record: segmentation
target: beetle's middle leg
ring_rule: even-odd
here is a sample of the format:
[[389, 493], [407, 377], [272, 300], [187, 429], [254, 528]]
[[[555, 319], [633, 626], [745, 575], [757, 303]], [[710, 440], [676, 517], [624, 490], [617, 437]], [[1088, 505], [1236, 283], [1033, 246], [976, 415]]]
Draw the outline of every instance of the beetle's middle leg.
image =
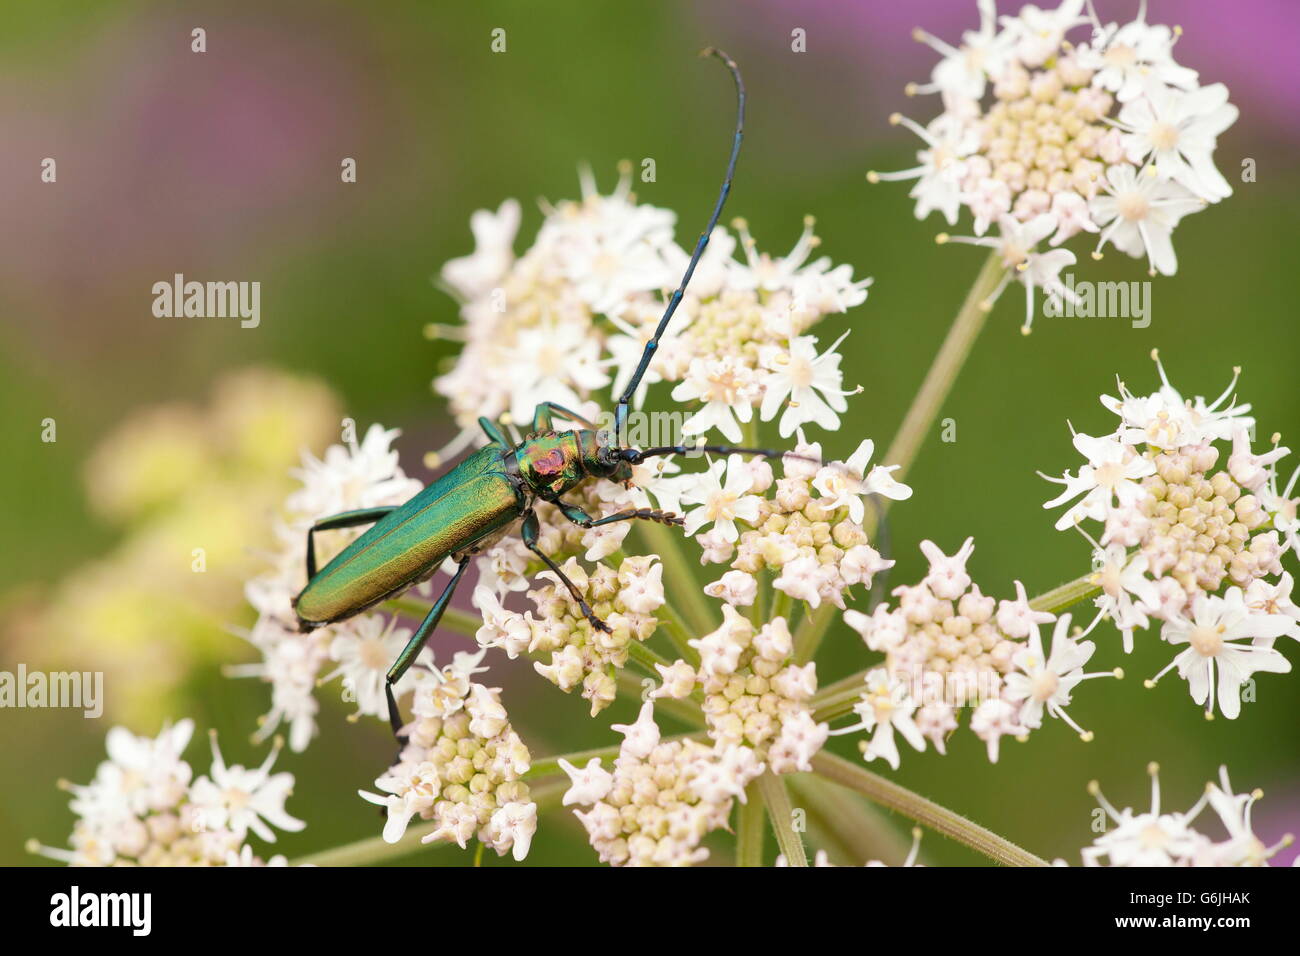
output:
[[579, 607], [585, 618], [594, 628], [610, 634], [612, 630], [608, 624], [595, 615], [576, 586], [553, 560], [541, 550], [538, 544], [539, 523], [535, 512], [530, 510], [524, 516], [521, 528], [521, 538], [526, 547], [541, 558], [551, 571], [556, 574], [559, 580], [568, 590], [573, 600]]
[[394, 735], [398, 736], [402, 723], [392, 688], [406, 673], [418, 657], [428, 639], [437, 627], [470, 560], [470, 555], [465, 555], [461, 559], [454, 575], [387, 673], [385, 689], [390, 722]]
[[600, 517], [595, 519], [577, 506], [557, 500], [553, 503], [560, 509], [567, 519], [583, 528], [592, 528], [620, 521], [641, 519], [653, 521], [669, 525], [684, 525], [684, 517], [673, 513], [650, 508], [636, 509], [629, 509]]
[[309, 582], [316, 576], [317, 568], [314, 541], [314, 534], [319, 531], [345, 529], [378, 522], [395, 509], [391, 506], [384, 506], [350, 511], [319, 519], [307, 532], [306, 560], [307, 578]]

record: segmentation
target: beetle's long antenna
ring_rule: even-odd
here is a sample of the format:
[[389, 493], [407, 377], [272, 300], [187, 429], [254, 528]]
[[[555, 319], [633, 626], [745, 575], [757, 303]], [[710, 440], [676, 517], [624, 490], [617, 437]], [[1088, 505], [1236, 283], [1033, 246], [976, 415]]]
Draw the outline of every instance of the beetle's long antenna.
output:
[[822, 465], [826, 464], [822, 459], [793, 452], [748, 447], [721, 445], [675, 445], [671, 446], [659, 446], [643, 449], [630, 448], [622, 451], [622, 457], [631, 464], [639, 464], [647, 458], [663, 455], [701, 453], [728, 455], [732, 454], [751, 455], [767, 458], [788, 458]]
[[710, 219], [696, 246], [679, 286], [670, 299], [652, 338], [646, 345], [638, 365], [617, 405], [615, 413], [615, 434], [620, 444], [624, 443], [624, 431], [630, 401], [638, 388], [658, 347], [659, 343], [683, 296], [721, 214], [732, 184], [737, 159], [742, 141], [746, 95], [744, 84], [737, 65], [731, 57], [723, 51], [710, 47], [701, 51], [701, 56], [714, 56], [723, 62], [731, 72], [737, 88], [738, 106], [735, 133], [724, 181]]

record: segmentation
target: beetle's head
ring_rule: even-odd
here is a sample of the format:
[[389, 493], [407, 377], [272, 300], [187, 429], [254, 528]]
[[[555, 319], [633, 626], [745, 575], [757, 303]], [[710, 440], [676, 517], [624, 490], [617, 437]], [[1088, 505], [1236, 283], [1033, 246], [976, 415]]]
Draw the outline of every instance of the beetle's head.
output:
[[582, 451], [584, 464], [588, 474], [618, 482], [629, 482], [632, 478], [632, 462], [614, 442], [612, 436], [605, 432], [588, 431], [583, 433]]

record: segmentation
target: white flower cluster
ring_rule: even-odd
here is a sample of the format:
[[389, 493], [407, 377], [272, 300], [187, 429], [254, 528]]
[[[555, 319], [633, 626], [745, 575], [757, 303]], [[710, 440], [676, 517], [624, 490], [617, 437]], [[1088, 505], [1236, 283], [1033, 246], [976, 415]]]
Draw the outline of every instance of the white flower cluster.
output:
[[497, 690], [472, 681], [484, 652], [474, 655], [459, 653], [440, 673], [421, 669], [412, 703], [413, 719], [404, 731], [408, 736], [396, 764], [375, 782], [380, 794], [359, 791], [363, 798], [388, 809], [383, 838], [393, 844], [403, 836], [413, 816], [436, 822], [434, 827], [421, 842], [455, 842], [463, 849], [472, 836], [501, 855], [511, 852], [515, 861], [525, 859], [536, 829], [537, 807], [522, 776], [532, 763], [529, 752], [512, 727]]
[[78, 866], [137, 865], [141, 866], [286, 865], [284, 856], [276, 856], [264, 865], [247, 842], [250, 831], [264, 842], [275, 842], [274, 827], [290, 833], [304, 829], [305, 823], [287, 814], [285, 803], [293, 788], [293, 774], [270, 772], [280, 748], [278, 740], [263, 764], [255, 769], [225, 765], [213, 732], [211, 736], [212, 762], [208, 775], [194, 779], [192, 767], [181, 757], [193, 734], [194, 722], [187, 720], [163, 728], [157, 738], [137, 737], [121, 726], [110, 729], [105, 742], [109, 759], [101, 763], [91, 784], [60, 784], [74, 795], [69, 805], [78, 818], [67, 851], [30, 843], [29, 850]]
[[[847, 592], [858, 583], [869, 589], [875, 574], [893, 565], [870, 546], [863, 525], [869, 496], [875, 494], [897, 500], [909, 498], [912, 489], [892, 478], [893, 467], [877, 465], [866, 471], [875, 446], [865, 439], [847, 462], [820, 463], [820, 443], [806, 443], [801, 430], [795, 456], [783, 458], [784, 477], [775, 479], [772, 467], [764, 460], [747, 461], [735, 454], [725, 462], [713, 462], [706, 473], [687, 477], [681, 501], [699, 505], [686, 513], [686, 533], [692, 534], [711, 524], [709, 532], [699, 535], [703, 563], [729, 563], [731, 569], [704, 590], [736, 607], [753, 604], [760, 572], [775, 571], [774, 588], [815, 608], [825, 601], [843, 609]], [[742, 532], [736, 522], [747, 526]]]
[[[1270, 450], [1256, 455], [1249, 440], [1255, 424], [1249, 405], [1232, 402], [1237, 376], [1216, 400], [1184, 399], [1168, 380], [1157, 358], [1162, 387], [1148, 396], [1135, 396], [1120, 382], [1119, 397], [1102, 396], [1102, 403], [1120, 418], [1116, 431], [1100, 438], [1076, 432], [1073, 444], [1088, 461], [1075, 473], [1049, 479], [1065, 486], [1045, 507], [1070, 503], [1055, 525], [1059, 530], [1077, 526], [1093, 546], [1099, 617], [1110, 619], [1123, 634], [1125, 651], [1133, 650], [1133, 632], [1161, 621], [1161, 638], [1182, 651], [1148, 685], [1175, 667], [1188, 682], [1192, 698], [1213, 714], [1216, 696], [1219, 711], [1229, 719], [1239, 716], [1241, 687], [1257, 672], [1288, 672], [1292, 666], [1274, 646], [1278, 637], [1300, 638], [1300, 610], [1292, 600], [1293, 580], [1280, 563], [1284, 552], [1297, 550], [1295, 475], [1280, 493], [1276, 462], [1289, 453], [1274, 435]], [[1100, 540], [1093, 539], [1081, 526], [1086, 519], [1103, 525]], [[1231, 448], [1220, 469], [1221, 443]]]
[[764, 769], [751, 747], [717, 744], [711, 748], [689, 738], [663, 740], [653, 714], [653, 702], [645, 703], [635, 724], [613, 726], [625, 736], [611, 773], [594, 757], [581, 769], [563, 759], [560, 764], [573, 782], [562, 803], [587, 807], [576, 812], [601, 860], [612, 865], [655, 866], [691, 865], [708, 859], [708, 849], [698, 844], [709, 831], [726, 826], [735, 799], [745, 800], [745, 786]]
[[[862, 694], [854, 710], [860, 722], [831, 733], [870, 732], [871, 739], [860, 744], [865, 760], [883, 758], [896, 770], [900, 760], [895, 732], [920, 752], [928, 740], [943, 755], [948, 735], [958, 727], [958, 711], [971, 707], [969, 728], [986, 743], [990, 761], [997, 761], [1001, 737], [1008, 735], [1021, 739], [1042, 725], [1045, 714], [1062, 719], [1086, 741], [1092, 738], [1064, 711], [1079, 681], [1100, 676], [1121, 676], [1120, 671], [1085, 674], [1082, 669], [1094, 653], [1095, 645], [1070, 632], [1070, 618], [1033, 610], [1019, 581], [1016, 600], [997, 600], [982, 593], [965, 569], [975, 545], [969, 537], [957, 553], [948, 557], [930, 540], [920, 546], [929, 561], [929, 573], [918, 585], [896, 587], [897, 608], [881, 602], [870, 615], [854, 610], [845, 611], [844, 620], [861, 635], [868, 648], [886, 655], [882, 665], [868, 672]], [[1050, 650], [1044, 649], [1039, 626], [1055, 621]]]
[[[1032, 294], [1036, 286], [1068, 299], [1074, 295], [1059, 280], [1061, 269], [1076, 262], [1073, 252], [1055, 248], [1082, 231], [1099, 234], [1096, 256], [1108, 241], [1128, 255], [1148, 258], [1151, 272], [1172, 275], [1178, 267], [1170, 235], [1183, 217], [1231, 195], [1231, 187], [1212, 162], [1217, 139], [1238, 117], [1224, 84], [1199, 85], [1197, 72], [1177, 64], [1172, 55], [1179, 31], [1146, 22], [1144, 2], [1133, 23], [1103, 25], [1083, 0], [1063, 0], [1055, 10], [1026, 5], [1017, 16], [997, 16], [993, 0], [979, 0], [980, 28], [966, 33], [956, 48], [918, 29], [916, 37], [942, 54], [929, 84], [909, 86], [909, 93], [939, 93], [944, 111], [924, 127], [895, 113], [890, 122], [905, 125], [924, 141], [917, 167], [894, 174], [869, 173], [869, 180], [913, 179], [918, 219], [937, 209], [954, 226], [962, 206], [971, 212], [977, 237], [997, 223], [999, 237], [960, 239], [999, 249], [1007, 269], [1003, 283], [1016, 276], [1027, 286], [1026, 330], [1032, 315]], [[1090, 38], [1074, 44], [1066, 37], [1079, 29], [1092, 29]], [[1038, 252], [1039, 244], [1050, 237], [1051, 251]]]
[[506, 609], [489, 587], [479, 586], [473, 600], [483, 614], [483, 624], [475, 636], [482, 647], [501, 647], [511, 659], [522, 653], [545, 656], [545, 661], [535, 661], [536, 671], [565, 692], [581, 686], [582, 696], [591, 702], [592, 717], [612, 703], [616, 695], [616, 673], [627, 663], [629, 641], [647, 641], [659, 626], [656, 612], [666, 601], [662, 581], [663, 569], [654, 555], [624, 557], [617, 569], [600, 561], [589, 574], [574, 557], [560, 566], [568, 578], [577, 587], [593, 612], [611, 628], [608, 632], [595, 629], [573, 601], [569, 592], [548, 569], [537, 576], [550, 582], [527, 593], [536, 609], [522, 614]]
[[[462, 325], [433, 330], [465, 342], [453, 368], [435, 380], [435, 389], [447, 398], [463, 434], [447, 451], [476, 439], [479, 415], [527, 423], [539, 401], [553, 401], [574, 409], [601, 390], [625, 388], [662, 313], [665, 291], [675, 287], [690, 256], [673, 241], [674, 213], [637, 202], [630, 191], [630, 167], [624, 165], [618, 186], [609, 196], [599, 194], [588, 172], [582, 176], [582, 199], [549, 207], [532, 247], [517, 259], [512, 249], [520, 222], [519, 203], [508, 199], [496, 212], [478, 211], [470, 221], [477, 243], [473, 255], [448, 262], [441, 273], [444, 284], [461, 302]], [[845, 404], [836, 346], [819, 352], [808, 329], [827, 314], [843, 312], [865, 300], [870, 280], [854, 281], [849, 266], [832, 267], [829, 258], [807, 261], [818, 244], [810, 221], [790, 254], [778, 259], [759, 252], [743, 221], [736, 224], [746, 261], [733, 259], [738, 239], [719, 226], [642, 385], [675, 381], [674, 400], [703, 402], [703, 407], [685, 423], [686, 434], [701, 434], [715, 427], [732, 442], [741, 441], [740, 423], [751, 421], [756, 407], [764, 421], [779, 418], [782, 436], [806, 421], [836, 428]]]
[[[1082, 851], [1084, 866], [1140, 867], [1194, 866], [1203, 867], [1267, 866], [1269, 858], [1294, 841], [1289, 834], [1271, 846], [1264, 844], [1253, 832], [1251, 818], [1252, 805], [1263, 795], [1260, 790], [1236, 795], [1230, 784], [1226, 767], [1221, 767], [1219, 784], [1208, 783], [1201, 798], [1186, 812], [1162, 812], [1158, 768], [1153, 762], [1148, 768], [1152, 783], [1151, 809], [1137, 813], [1129, 807], [1118, 811], [1102, 794], [1095, 780], [1088, 787], [1111, 822], [1106, 832]], [[1216, 841], [1194, 829], [1191, 824], [1207, 806], [1218, 816], [1227, 835], [1225, 839]]]
[[794, 642], [785, 618], [779, 616], [758, 628], [731, 605], [723, 605], [724, 623], [716, 631], [688, 643], [700, 654], [698, 668], [681, 659], [669, 665], [656, 665], [663, 683], [651, 696], [678, 699], [690, 698], [698, 690], [703, 696], [703, 709], [710, 737], [718, 747], [748, 746], [776, 774], [812, 771], [811, 759], [825, 743], [830, 727], [814, 720], [808, 703], [817, 689], [816, 665], [812, 661], [801, 666], [794, 663]]
[[[306, 583], [304, 550], [308, 529], [320, 518], [351, 510], [401, 504], [421, 490], [421, 483], [406, 476], [391, 445], [398, 433], [373, 424], [359, 444], [354, 439], [329, 447], [321, 460], [304, 453], [304, 467], [294, 474], [303, 484], [286, 499], [285, 512], [274, 528], [279, 547], [269, 558], [271, 570], [247, 582], [246, 596], [259, 618], [246, 637], [264, 655], [261, 662], [226, 669], [233, 676], [255, 676], [271, 684], [272, 708], [259, 729], [259, 739], [266, 738], [287, 722], [290, 748], [299, 752], [305, 749], [315, 733], [319, 705], [314, 694], [319, 683], [341, 676], [344, 699], [356, 702], [359, 714], [386, 717], [384, 677], [411, 633], [373, 612], [301, 634], [293, 610], [293, 600]], [[330, 531], [315, 537], [319, 568], [365, 529]], [[394, 690], [400, 695], [411, 688], [409, 675]], [[331, 665], [336, 665], [322, 678], [322, 671]]]

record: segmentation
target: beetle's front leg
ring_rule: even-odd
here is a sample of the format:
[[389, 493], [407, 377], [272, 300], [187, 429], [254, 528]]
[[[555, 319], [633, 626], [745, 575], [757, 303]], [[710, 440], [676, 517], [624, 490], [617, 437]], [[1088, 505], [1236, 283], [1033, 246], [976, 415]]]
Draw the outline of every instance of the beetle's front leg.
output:
[[399, 736], [402, 723], [392, 687], [401, 679], [418, 657], [426, 642], [438, 625], [470, 560], [470, 556], [466, 555], [461, 560], [456, 571], [448, 585], [434, 603], [428, 613], [388, 672], [385, 687], [390, 722], [395, 736]]
[[607, 633], [613, 632], [610, 626], [595, 615], [576, 586], [553, 560], [541, 550], [538, 544], [539, 523], [535, 512], [531, 510], [524, 515], [521, 531], [521, 537], [526, 547], [541, 558], [548, 567], [568, 590], [573, 600], [579, 607], [584, 616], [593, 627]]
[[584, 528], [593, 528], [625, 520], [648, 520], [670, 525], [684, 525], [684, 517], [673, 513], [650, 508], [636, 509], [629, 509], [594, 519], [579, 507], [556, 499], [554, 503], [570, 521]]

